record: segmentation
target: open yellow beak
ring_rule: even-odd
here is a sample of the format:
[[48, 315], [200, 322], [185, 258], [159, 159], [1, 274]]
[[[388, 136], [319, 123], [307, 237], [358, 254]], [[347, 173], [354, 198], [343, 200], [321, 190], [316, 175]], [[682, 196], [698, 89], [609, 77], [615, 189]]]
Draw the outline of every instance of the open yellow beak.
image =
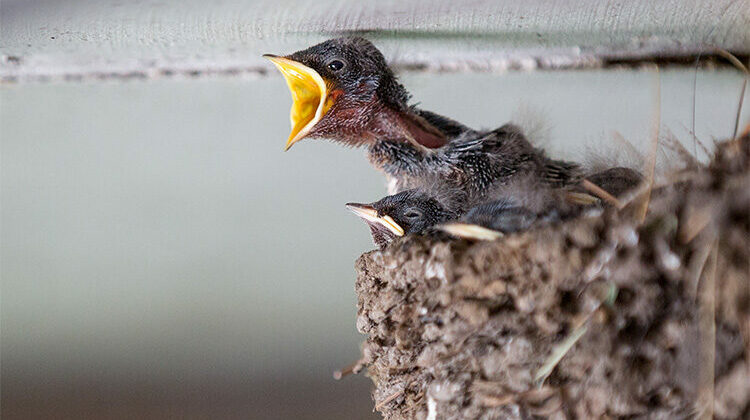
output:
[[378, 224], [386, 228], [395, 235], [400, 237], [404, 235], [404, 229], [389, 216], [387, 215], [379, 216], [377, 211], [371, 206], [365, 204], [349, 203], [345, 206], [355, 214], [366, 221]]
[[289, 149], [293, 144], [305, 137], [316, 123], [322, 118], [332, 105], [332, 101], [328, 95], [328, 90], [325, 80], [313, 69], [291, 59], [267, 54], [263, 56], [274, 63], [284, 76], [289, 87], [293, 101], [290, 114], [291, 126], [291, 132], [286, 144], [285, 150]]

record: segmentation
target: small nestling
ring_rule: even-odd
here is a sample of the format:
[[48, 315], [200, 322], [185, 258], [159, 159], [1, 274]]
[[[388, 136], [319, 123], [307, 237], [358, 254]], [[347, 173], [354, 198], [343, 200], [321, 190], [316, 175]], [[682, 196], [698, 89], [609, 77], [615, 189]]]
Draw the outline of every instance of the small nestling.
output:
[[361, 37], [347, 37], [329, 40], [284, 57], [269, 54], [263, 55], [274, 63], [285, 77], [293, 98], [291, 114], [292, 130], [286, 144], [287, 150], [304, 138], [327, 138], [353, 146], [370, 145], [380, 138], [391, 138], [415, 143], [428, 148], [438, 148], [446, 144], [450, 136], [470, 129], [446, 118], [408, 106], [409, 95], [388, 66], [382, 54], [372, 43]]
[[529, 179], [525, 179], [505, 185], [497, 185], [489, 189], [487, 200], [472, 207], [465, 212], [453, 210], [462, 207], [459, 202], [465, 198], [448, 189], [442, 189], [435, 185], [428, 189], [412, 189], [388, 196], [370, 204], [348, 203], [347, 207], [366, 222], [370, 229], [373, 239], [377, 246], [383, 248], [399, 237], [409, 234], [420, 234], [444, 231], [454, 236], [475, 239], [495, 239], [505, 233], [511, 233], [526, 230], [538, 224], [556, 221], [574, 216], [587, 206], [574, 199], [568, 198], [569, 192], [563, 189], [548, 187], [543, 183]]
[[551, 185], [560, 186], [575, 184], [580, 176], [578, 165], [550, 159], [530, 143], [518, 127], [509, 123], [495, 130], [481, 131], [475, 130], [453, 120], [408, 104], [410, 96], [389, 67], [380, 51], [366, 39], [358, 37], [344, 37], [330, 40], [286, 56], [265, 55], [284, 75], [293, 97], [291, 120], [292, 129], [286, 144], [287, 149], [304, 138], [327, 138], [350, 146], [367, 148], [370, 162], [391, 180], [391, 193], [424, 186], [425, 179], [437, 179], [463, 191], [475, 201], [481, 199], [486, 188], [496, 182], [503, 183], [516, 176], [535, 176]]

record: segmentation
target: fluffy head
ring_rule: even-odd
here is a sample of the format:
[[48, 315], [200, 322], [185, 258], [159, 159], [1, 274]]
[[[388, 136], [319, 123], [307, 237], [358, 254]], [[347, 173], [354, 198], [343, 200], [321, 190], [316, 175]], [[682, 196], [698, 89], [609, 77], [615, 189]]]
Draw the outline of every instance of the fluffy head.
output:
[[406, 233], [419, 233], [436, 224], [446, 220], [452, 216], [452, 215], [439, 201], [421, 190], [407, 190], [394, 195], [393, 194], [371, 204], [380, 215], [388, 215], [402, 227]]
[[344, 95], [343, 99], [355, 102], [367, 102], [373, 100], [373, 95], [381, 102], [397, 110], [406, 110], [409, 97], [407, 92], [397, 80], [381, 52], [369, 41], [360, 37], [343, 37], [329, 40], [289, 55], [288, 58], [301, 63], [317, 71], [330, 85], [332, 91], [341, 91], [340, 95]]
[[398, 237], [407, 234], [423, 232], [436, 225], [455, 218], [455, 214], [448, 209], [435, 198], [423, 191], [414, 189], [405, 191], [385, 197], [375, 202], [368, 204], [361, 204], [351, 203], [347, 205], [350, 209], [365, 220], [369, 227], [374, 241], [382, 249]]

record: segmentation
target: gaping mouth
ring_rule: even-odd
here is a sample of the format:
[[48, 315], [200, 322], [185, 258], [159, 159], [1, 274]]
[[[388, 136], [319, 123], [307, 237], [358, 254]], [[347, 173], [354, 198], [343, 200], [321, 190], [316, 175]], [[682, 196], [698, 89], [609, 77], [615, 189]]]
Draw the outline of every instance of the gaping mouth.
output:
[[405, 230], [389, 216], [387, 215], [380, 216], [377, 211], [372, 206], [364, 204], [354, 203], [349, 203], [345, 206], [355, 214], [366, 221], [369, 224], [373, 224], [387, 229], [392, 234], [398, 237], [404, 236]]
[[289, 149], [292, 145], [306, 136], [331, 107], [332, 101], [328, 94], [328, 88], [324, 79], [313, 69], [291, 59], [267, 54], [263, 56], [273, 62], [285, 77], [291, 93], [293, 101], [290, 114], [291, 126], [291, 132], [286, 144], [285, 150]]

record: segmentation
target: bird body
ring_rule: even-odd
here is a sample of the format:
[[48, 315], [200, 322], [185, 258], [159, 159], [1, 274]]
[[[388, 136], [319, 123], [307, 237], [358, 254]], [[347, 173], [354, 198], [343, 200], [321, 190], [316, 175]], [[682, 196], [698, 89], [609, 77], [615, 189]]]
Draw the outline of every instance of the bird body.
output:
[[495, 130], [486, 132], [468, 131], [458, 136], [442, 147], [435, 149], [424, 149], [405, 142], [382, 140], [369, 146], [369, 158], [372, 164], [396, 180], [396, 192], [401, 190], [421, 187], [427, 183], [439, 179], [454, 188], [462, 190], [466, 194], [468, 205], [475, 204], [484, 198], [488, 189], [495, 184], [505, 185], [521, 178], [531, 177], [549, 186], [563, 187], [575, 184], [580, 178], [580, 170], [577, 164], [548, 158], [542, 150], [534, 147], [526, 138], [520, 128], [512, 124], [507, 124]]
[[633, 189], [643, 181], [643, 177], [639, 172], [627, 167], [614, 167], [608, 169], [602, 170], [586, 176], [586, 179], [616, 197], [619, 197]]

